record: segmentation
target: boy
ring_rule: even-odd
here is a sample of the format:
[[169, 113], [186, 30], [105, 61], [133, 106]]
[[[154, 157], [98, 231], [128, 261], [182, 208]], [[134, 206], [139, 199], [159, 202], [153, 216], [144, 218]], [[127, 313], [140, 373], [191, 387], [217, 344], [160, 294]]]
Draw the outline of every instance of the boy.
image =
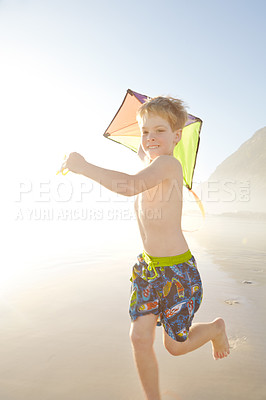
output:
[[187, 117], [182, 101], [168, 97], [159, 97], [149, 100], [140, 107], [137, 116], [141, 132], [141, 145], [138, 154], [147, 165], [144, 169], [133, 175], [101, 168], [86, 162], [84, 158], [77, 153], [72, 153], [62, 167], [91, 178], [112, 191], [127, 196], [136, 195], [135, 210], [142, 240], [144, 251], [138, 257], [132, 273], [132, 287], [129, 312], [132, 320], [130, 334], [136, 365], [147, 400], [161, 400], [159, 389], [158, 367], [153, 348], [155, 329], [159, 319], [164, 328], [163, 333], [164, 346], [170, 354], [177, 356], [191, 352], [211, 340], [214, 360], [225, 357], [229, 354], [229, 345], [223, 320], [218, 318], [209, 323], [192, 324], [193, 317], [200, 305], [202, 298], [202, 285], [195, 258], [190, 251], [181, 229], [183, 175], [181, 163], [173, 156], [174, 148], [180, 140]]

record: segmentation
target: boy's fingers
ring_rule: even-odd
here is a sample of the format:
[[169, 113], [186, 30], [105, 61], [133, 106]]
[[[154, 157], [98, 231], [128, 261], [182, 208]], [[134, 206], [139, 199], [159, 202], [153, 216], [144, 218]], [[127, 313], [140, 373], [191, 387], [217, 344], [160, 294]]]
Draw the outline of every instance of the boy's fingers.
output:
[[65, 154], [64, 159], [65, 160], [63, 163], [60, 168], [57, 172], [56, 175], [60, 174], [61, 172], [63, 175], [64, 170], [67, 169], [66, 163], [67, 165], [67, 161], [66, 158], [67, 157]]
[[61, 172], [63, 172], [66, 168], [67, 170], [67, 165], [66, 164], [68, 163], [64, 162], [61, 167]]

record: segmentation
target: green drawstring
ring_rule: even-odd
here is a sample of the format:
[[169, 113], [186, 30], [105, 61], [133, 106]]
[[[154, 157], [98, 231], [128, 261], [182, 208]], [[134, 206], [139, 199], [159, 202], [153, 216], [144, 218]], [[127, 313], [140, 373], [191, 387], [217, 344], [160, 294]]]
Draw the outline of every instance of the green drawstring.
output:
[[158, 270], [157, 272], [156, 267], [160, 267], [158, 261], [152, 261], [151, 257], [145, 252], [143, 252], [143, 257], [145, 261], [148, 265], [147, 270], [149, 271], [153, 271], [155, 276], [149, 277], [146, 279], [152, 280], [157, 278], [158, 276]]
[[157, 278], [158, 276], [158, 272], [155, 268], [160, 268], [162, 272], [166, 266], [171, 266], [186, 262], [192, 257], [190, 250], [188, 250], [188, 251], [182, 254], [176, 256], [164, 257], [153, 257], [149, 255], [144, 251], [143, 252], [142, 256], [145, 261], [148, 265], [148, 271], [153, 271], [155, 276], [151, 277], [147, 277], [145, 276], [146, 279], [152, 280]]
[[148, 271], [152, 271], [154, 272], [154, 276], [152, 277], [147, 278], [151, 280], [153, 279], [156, 279], [158, 277], [158, 273], [156, 269], [156, 265], [158, 267], [157, 263], [152, 262], [148, 264]]

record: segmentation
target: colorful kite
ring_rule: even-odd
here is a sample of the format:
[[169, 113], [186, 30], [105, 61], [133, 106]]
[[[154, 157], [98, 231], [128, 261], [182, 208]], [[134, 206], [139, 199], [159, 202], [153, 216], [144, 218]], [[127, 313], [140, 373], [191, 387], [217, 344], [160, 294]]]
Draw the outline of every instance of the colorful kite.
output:
[[[148, 98], [148, 97], [128, 89], [125, 97], [120, 107], [112, 121], [106, 130], [104, 136], [109, 139], [121, 144], [129, 148], [135, 152], [137, 152], [140, 144], [140, 130], [136, 118], [136, 114], [141, 104], [145, 102]], [[176, 146], [174, 150], [174, 155], [181, 163], [183, 170], [183, 183], [193, 194], [197, 201], [204, 216], [204, 210], [200, 201], [196, 194], [192, 190], [192, 183], [200, 139], [200, 134], [202, 123], [201, 119], [190, 114], [188, 114], [188, 119], [182, 133], [182, 138]]]
[[[140, 144], [140, 130], [136, 118], [137, 111], [141, 104], [145, 102], [148, 97], [132, 91], [129, 88], [121, 106], [110, 124], [104, 134], [105, 137], [125, 146], [136, 152], [137, 152]], [[188, 189], [192, 189], [192, 182], [200, 139], [200, 132], [202, 124], [202, 120], [199, 118], [192, 115], [188, 114], [188, 119], [182, 133], [182, 139], [177, 145], [174, 150], [174, 156], [182, 163], [184, 184]]]

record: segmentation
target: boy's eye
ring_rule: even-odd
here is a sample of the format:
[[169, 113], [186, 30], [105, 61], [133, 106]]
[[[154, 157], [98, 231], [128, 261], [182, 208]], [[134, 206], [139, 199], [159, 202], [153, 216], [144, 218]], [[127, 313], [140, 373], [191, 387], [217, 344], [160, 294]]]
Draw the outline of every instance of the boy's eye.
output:
[[[161, 133], [165, 132], [165, 129], [156, 129], [155, 133], [156, 132], [157, 133]], [[148, 131], [142, 131], [142, 135], [147, 135], [148, 133]]]

